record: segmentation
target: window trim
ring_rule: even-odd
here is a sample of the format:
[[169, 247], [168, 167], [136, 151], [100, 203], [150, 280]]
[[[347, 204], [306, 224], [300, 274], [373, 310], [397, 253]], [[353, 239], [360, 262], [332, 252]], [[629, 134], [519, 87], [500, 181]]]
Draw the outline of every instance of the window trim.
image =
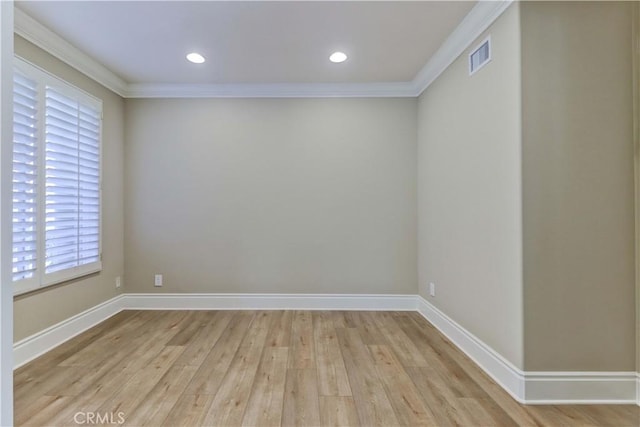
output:
[[[103, 101], [55, 75], [16, 55], [14, 55], [14, 70], [18, 70], [38, 83], [38, 111], [37, 148], [38, 157], [37, 214], [37, 265], [36, 272], [32, 278], [12, 282], [14, 296], [23, 294], [100, 272], [102, 268], [103, 230], [103, 111]], [[44, 136], [45, 128], [45, 99], [47, 86], [54, 88], [62, 94], [70, 97], [99, 111], [101, 118], [99, 137], [99, 159], [98, 163], [99, 173], [99, 210], [98, 245], [99, 261], [74, 267], [47, 274], [44, 267], [45, 251], [45, 177], [44, 170], [45, 140]]]

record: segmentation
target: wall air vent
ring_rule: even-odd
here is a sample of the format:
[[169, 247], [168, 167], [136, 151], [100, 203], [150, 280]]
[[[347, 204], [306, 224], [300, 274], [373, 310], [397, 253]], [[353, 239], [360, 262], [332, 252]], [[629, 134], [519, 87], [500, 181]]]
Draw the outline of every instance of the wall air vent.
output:
[[491, 61], [491, 40], [490, 35], [476, 47], [469, 55], [469, 75], [472, 75], [480, 69], [489, 62]]

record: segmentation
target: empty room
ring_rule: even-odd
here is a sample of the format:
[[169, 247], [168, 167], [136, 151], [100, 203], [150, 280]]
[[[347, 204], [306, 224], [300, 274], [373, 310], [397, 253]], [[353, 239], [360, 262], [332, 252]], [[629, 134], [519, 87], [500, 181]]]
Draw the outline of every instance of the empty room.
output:
[[518, 426], [640, 426], [640, 2], [623, 1], [2, 1], [0, 8], [0, 426]]

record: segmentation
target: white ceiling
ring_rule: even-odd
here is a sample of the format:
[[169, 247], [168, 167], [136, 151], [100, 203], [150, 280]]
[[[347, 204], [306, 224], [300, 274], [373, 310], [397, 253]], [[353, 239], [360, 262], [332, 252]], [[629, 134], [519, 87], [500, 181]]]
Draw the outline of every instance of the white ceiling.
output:
[[[412, 80], [477, 2], [455, 1], [443, 2], [423, 1], [343, 2], [195, 1], [17, 1], [16, 6], [130, 83], [219, 84], [342, 83], [408, 82]], [[196, 50], [208, 58], [205, 64], [195, 65], [185, 61], [185, 54]], [[327, 58], [334, 50], [343, 50], [350, 58], [342, 64], [331, 64]]]

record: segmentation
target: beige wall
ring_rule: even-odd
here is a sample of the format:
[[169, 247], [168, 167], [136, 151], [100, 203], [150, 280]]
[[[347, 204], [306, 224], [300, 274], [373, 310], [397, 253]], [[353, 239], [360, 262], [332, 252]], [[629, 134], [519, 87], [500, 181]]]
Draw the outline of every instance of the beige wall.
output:
[[635, 367], [634, 219], [634, 184], [632, 127], [631, 2], [542, 3], [527, 2], [522, 4], [523, 137], [525, 368], [530, 371], [632, 371]]
[[103, 100], [103, 192], [102, 196], [103, 246], [103, 269], [101, 273], [78, 280], [61, 284], [14, 298], [14, 342], [19, 340], [81, 312], [111, 298], [119, 293], [115, 286], [115, 276], [123, 276], [123, 159], [124, 103], [122, 98], [20, 37], [15, 36], [15, 54]]
[[[419, 100], [419, 270], [420, 294], [515, 365], [521, 368], [523, 364], [522, 261], [521, 207], [520, 44], [518, 4], [514, 4], [422, 94]], [[488, 33], [492, 39], [492, 61], [472, 76], [468, 74], [467, 55]], [[429, 296], [425, 289], [430, 281], [436, 284], [436, 297]]]
[[[625, 371], [635, 370], [636, 314], [634, 238], [634, 194], [631, 42], [632, 4], [605, 2], [565, 3], [526, 2], [509, 8], [489, 29], [493, 44], [493, 61], [472, 77], [467, 76], [466, 51], [419, 99], [419, 293], [520, 368], [530, 371]], [[437, 285], [437, 297], [430, 297], [425, 289], [430, 281]]]
[[[157, 100], [126, 100], [125, 201], [126, 292], [323, 293], [416, 293], [416, 136], [417, 102], [413, 99], [161, 99]], [[153, 273], [164, 274], [164, 288], [153, 288]]]

